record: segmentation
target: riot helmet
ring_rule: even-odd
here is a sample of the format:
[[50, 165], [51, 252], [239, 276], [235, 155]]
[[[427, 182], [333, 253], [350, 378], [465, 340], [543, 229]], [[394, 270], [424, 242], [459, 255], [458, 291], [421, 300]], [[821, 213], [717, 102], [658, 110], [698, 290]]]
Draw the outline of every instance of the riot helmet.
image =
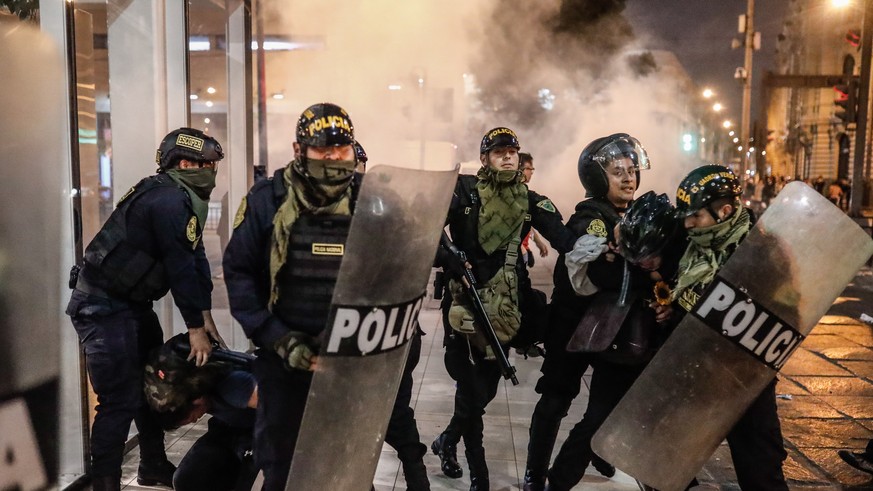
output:
[[296, 125], [296, 140], [301, 146], [305, 155], [305, 146], [314, 146], [319, 147], [353, 145], [355, 141], [353, 124], [348, 114], [343, 108], [331, 103], [317, 103], [303, 111]]
[[736, 209], [741, 193], [741, 187], [739, 179], [730, 169], [721, 165], [712, 164], [699, 167], [691, 171], [683, 180], [678, 187], [676, 197], [676, 206], [678, 215], [683, 218], [692, 215], [701, 209], [707, 208], [717, 221], [719, 219], [709, 207], [710, 204], [719, 199], [725, 198], [733, 202]]
[[517, 150], [521, 149], [517, 134], [512, 130], [505, 127], [498, 127], [489, 131], [484, 135], [480, 144], [480, 156], [487, 153], [495, 148], [502, 147], [511, 147]]
[[157, 151], [155, 160], [159, 167], [160, 172], [177, 166], [182, 159], [194, 162], [212, 162], [222, 160], [224, 156], [223, 150], [217, 140], [197, 129], [182, 127], [167, 134], [162, 141]]
[[607, 168], [613, 161], [628, 158], [632, 161], [636, 177], [636, 185], [638, 189], [640, 182], [639, 170], [650, 169], [650, 163], [647, 153], [638, 140], [625, 133], [618, 133], [596, 139], [587, 145], [580, 154], [578, 161], [578, 175], [588, 197], [604, 198], [609, 190], [609, 183], [607, 175]]
[[622, 254], [629, 262], [636, 263], [659, 254], [668, 244], [680, 228], [680, 222], [676, 216], [675, 209], [666, 194], [656, 195], [653, 191], [649, 191], [633, 201], [619, 223], [620, 243]]

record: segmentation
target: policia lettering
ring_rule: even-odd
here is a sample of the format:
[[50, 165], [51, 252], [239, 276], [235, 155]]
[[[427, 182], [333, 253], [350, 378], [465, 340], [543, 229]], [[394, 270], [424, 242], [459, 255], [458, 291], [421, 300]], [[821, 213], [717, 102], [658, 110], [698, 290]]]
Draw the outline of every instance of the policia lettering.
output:
[[360, 356], [383, 353], [402, 346], [409, 341], [414, 333], [418, 315], [422, 305], [424, 295], [408, 302], [391, 306], [332, 306], [328, 322], [330, 329], [329, 341], [323, 355]]
[[775, 370], [779, 370], [804, 338], [802, 334], [749, 297], [740, 289], [731, 285], [721, 278], [717, 278], [709, 289], [702, 296], [697, 308], [691, 312], [706, 325], [717, 331], [761, 362]]

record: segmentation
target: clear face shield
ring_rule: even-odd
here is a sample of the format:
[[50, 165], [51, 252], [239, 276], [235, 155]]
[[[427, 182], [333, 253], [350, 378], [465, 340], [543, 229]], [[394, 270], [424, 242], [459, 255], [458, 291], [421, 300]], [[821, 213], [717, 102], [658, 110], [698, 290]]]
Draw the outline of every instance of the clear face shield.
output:
[[650, 167], [650, 162], [646, 151], [637, 139], [630, 137], [622, 137], [611, 142], [600, 149], [593, 158], [597, 162], [598, 162], [608, 175], [614, 175], [618, 177], [624, 177], [624, 174], [635, 177], [637, 172], [641, 170], [648, 170]]

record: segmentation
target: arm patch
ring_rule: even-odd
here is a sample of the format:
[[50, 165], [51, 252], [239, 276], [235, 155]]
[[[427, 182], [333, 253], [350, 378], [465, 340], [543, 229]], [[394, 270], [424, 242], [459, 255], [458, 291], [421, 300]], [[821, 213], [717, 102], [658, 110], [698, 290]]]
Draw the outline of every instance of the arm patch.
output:
[[586, 230], [587, 233], [599, 237], [607, 237], [608, 233], [606, 227], [604, 223], [601, 219], [595, 219], [591, 221]]
[[556, 212], [556, 209], [554, 205], [551, 201], [550, 199], [543, 199], [536, 204], [536, 206], [545, 210], [549, 212], [554, 213]]
[[233, 229], [235, 229], [242, 223], [244, 219], [247, 206], [247, 197], [243, 197], [236, 213], [233, 224]]

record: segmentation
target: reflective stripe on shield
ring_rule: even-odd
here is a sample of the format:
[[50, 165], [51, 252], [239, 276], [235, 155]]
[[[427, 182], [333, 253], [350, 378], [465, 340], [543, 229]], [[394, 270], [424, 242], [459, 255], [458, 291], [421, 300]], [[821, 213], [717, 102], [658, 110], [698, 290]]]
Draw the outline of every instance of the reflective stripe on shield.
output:
[[873, 252], [873, 241], [844, 213], [807, 185], [795, 181], [784, 188], [726, 264], [595, 435], [591, 446], [597, 454], [643, 483], [663, 491], [682, 490], [698, 472], [752, 402], [767, 385]]
[[456, 171], [425, 171], [379, 166], [368, 170], [359, 195], [336, 285], [318, 362], [309, 393], [288, 479], [286, 490], [330, 489], [368, 491], [371, 486], [408, 351], [408, 341], [413, 334], [456, 178]]

